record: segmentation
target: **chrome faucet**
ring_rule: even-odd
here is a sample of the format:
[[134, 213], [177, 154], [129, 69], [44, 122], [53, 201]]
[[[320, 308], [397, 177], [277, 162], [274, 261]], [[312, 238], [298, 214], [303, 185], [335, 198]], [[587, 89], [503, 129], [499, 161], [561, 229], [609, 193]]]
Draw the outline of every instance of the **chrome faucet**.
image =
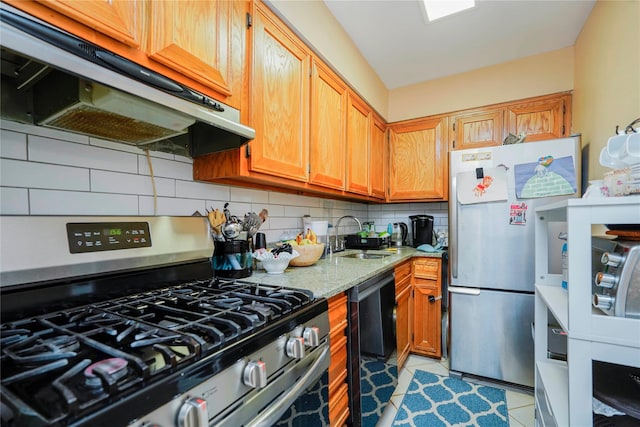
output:
[[339, 240], [339, 227], [343, 219], [353, 219], [357, 224], [359, 228], [359, 231], [362, 231], [362, 225], [360, 221], [354, 216], [350, 215], [346, 215], [339, 218], [336, 223], [335, 230], [335, 239], [334, 246], [332, 251], [335, 252], [345, 251], [345, 246], [344, 239]]

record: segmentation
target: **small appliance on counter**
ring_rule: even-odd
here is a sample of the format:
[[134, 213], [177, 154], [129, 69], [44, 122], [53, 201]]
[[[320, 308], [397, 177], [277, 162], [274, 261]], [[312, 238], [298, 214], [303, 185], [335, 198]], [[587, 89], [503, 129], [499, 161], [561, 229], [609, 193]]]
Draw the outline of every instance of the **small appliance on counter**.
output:
[[434, 217], [429, 215], [413, 215], [409, 217], [411, 221], [413, 243], [413, 247], [417, 247], [423, 244], [433, 244], [433, 231]]
[[611, 240], [592, 237], [592, 263], [593, 281], [592, 286], [593, 298], [592, 305], [607, 315], [640, 319], [640, 241], [620, 240]]
[[393, 223], [392, 245], [397, 246], [406, 246], [408, 237], [408, 226], [403, 222]]

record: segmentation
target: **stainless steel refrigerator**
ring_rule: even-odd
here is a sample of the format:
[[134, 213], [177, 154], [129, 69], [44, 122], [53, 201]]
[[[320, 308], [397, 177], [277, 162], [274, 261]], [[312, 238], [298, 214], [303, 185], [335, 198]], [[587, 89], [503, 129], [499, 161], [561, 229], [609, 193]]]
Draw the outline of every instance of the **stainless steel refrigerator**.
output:
[[[534, 344], [532, 334], [534, 313], [534, 218], [536, 206], [566, 198], [580, 196], [580, 137], [553, 140], [456, 151], [450, 152], [449, 248], [451, 281], [449, 286], [450, 298], [450, 369], [454, 375], [469, 374], [530, 387], [534, 386]], [[564, 225], [558, 224], [551, 232], [550, 242], [558, 242], [551, 249], [551, 269], [561, 274], [561, 253], [562, 241], [557, 238]]]

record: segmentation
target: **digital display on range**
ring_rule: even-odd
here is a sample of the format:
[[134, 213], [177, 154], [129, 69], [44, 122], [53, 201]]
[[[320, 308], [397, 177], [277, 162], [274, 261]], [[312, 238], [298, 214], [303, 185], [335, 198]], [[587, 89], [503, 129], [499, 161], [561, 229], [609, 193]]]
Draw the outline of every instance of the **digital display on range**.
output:
[[104, 229], [103, 231], [103, 235], [108, 236], [120, 236], [122, 233], [122, 229], [120, 228], [110, 228], [108, 229]]
[[67, 223], [67, 234], [70, 253], [80, 253], [148, 247], [151, 247], [151, 239], [148, 222], [115, 222], [111, 223]]

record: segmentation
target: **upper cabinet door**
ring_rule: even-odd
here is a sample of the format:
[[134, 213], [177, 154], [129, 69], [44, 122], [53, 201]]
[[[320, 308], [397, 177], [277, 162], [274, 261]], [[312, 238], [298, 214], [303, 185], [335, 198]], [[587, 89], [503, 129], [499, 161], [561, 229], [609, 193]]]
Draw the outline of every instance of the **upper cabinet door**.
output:
[[371, 110], [365, 103], [352, 93], [349, 93], [348, 111], [347, 118], [347, 190], [351, 192], [365, 195], [369, 195], [370, 189], [369, 169], [370, 155], [369, 149], [370, 145], [371, 121]]
[[386, 193], [386, 182], [388, 158], [388, 149], [386, 137], [386, 126], [383, 120], [374, 116], [371, 127], [370, 166], [370, 175], [371, 191], [370, 195], [381, 199], [385, 199]]
[[256, 138], [250, 142], [250, 170], [306, 182], [308, 178], [309, 158], [309, 79], [311, 55], [302, 42], [286, 29], [277, 25], [275, 20], [270, 19], [270, 12], [261, 10], [264, 6], [261, 2], [257, 2], [258, 6], [254, 15], [252, 118], [251, 122], [256, 131]]
[[447, 194], [447, 178], [448, 174], [446, 130], [447, 124], [447, 117], [415, 120], [404, 123], [398, 123], [390, 126], [390, 133], [389, 150], [390, 154], [389, 187], [389, 201], [395, 201], [425, 200], [430, 199], [446, 200]]
[[341, 190], [345, 189], [345, 149], [347, 106], [347, 85], [325, 66], [319, 62], [314, 62], [311, 85], [310, 150], [310, 172], [309, 179], [310, 183]]
[[149, 2], [150, 16], [146, 29], [149, 35], [148, 54], [150, 58], [208, 87], [225, 96], [230, 96], [231, 92], [226, 75], [229, 69], [228, 63], [230, 50], [229, 29], [232, 24], [232, 2], [221, 0], [202, 1], [196, 0], [164, 0]]
[[504, 108], [493, 110], [487, 110], [457, 115], [452, 117], [452, 128], [451, 143], [452, 149], [461, 150], [463, 149], [502, 145]]
[[570, 127], [571, 95], [564, 95], [527, 103], [520, 104], [507, 107], [508, 121], [508, 132], [517, 135], [523, 132], [526, 134], [526, 142], [566, 137], [570, 132]]
[[143, 5], [141, 1], [131, 0], [110, 1], [106, 0], [37, 0], [43, 5], [122, 43], [128, 46], [136, 48], [140, 45], [139, 36], [141, 33], [133, 17], [140, 16], [140, 9]]

